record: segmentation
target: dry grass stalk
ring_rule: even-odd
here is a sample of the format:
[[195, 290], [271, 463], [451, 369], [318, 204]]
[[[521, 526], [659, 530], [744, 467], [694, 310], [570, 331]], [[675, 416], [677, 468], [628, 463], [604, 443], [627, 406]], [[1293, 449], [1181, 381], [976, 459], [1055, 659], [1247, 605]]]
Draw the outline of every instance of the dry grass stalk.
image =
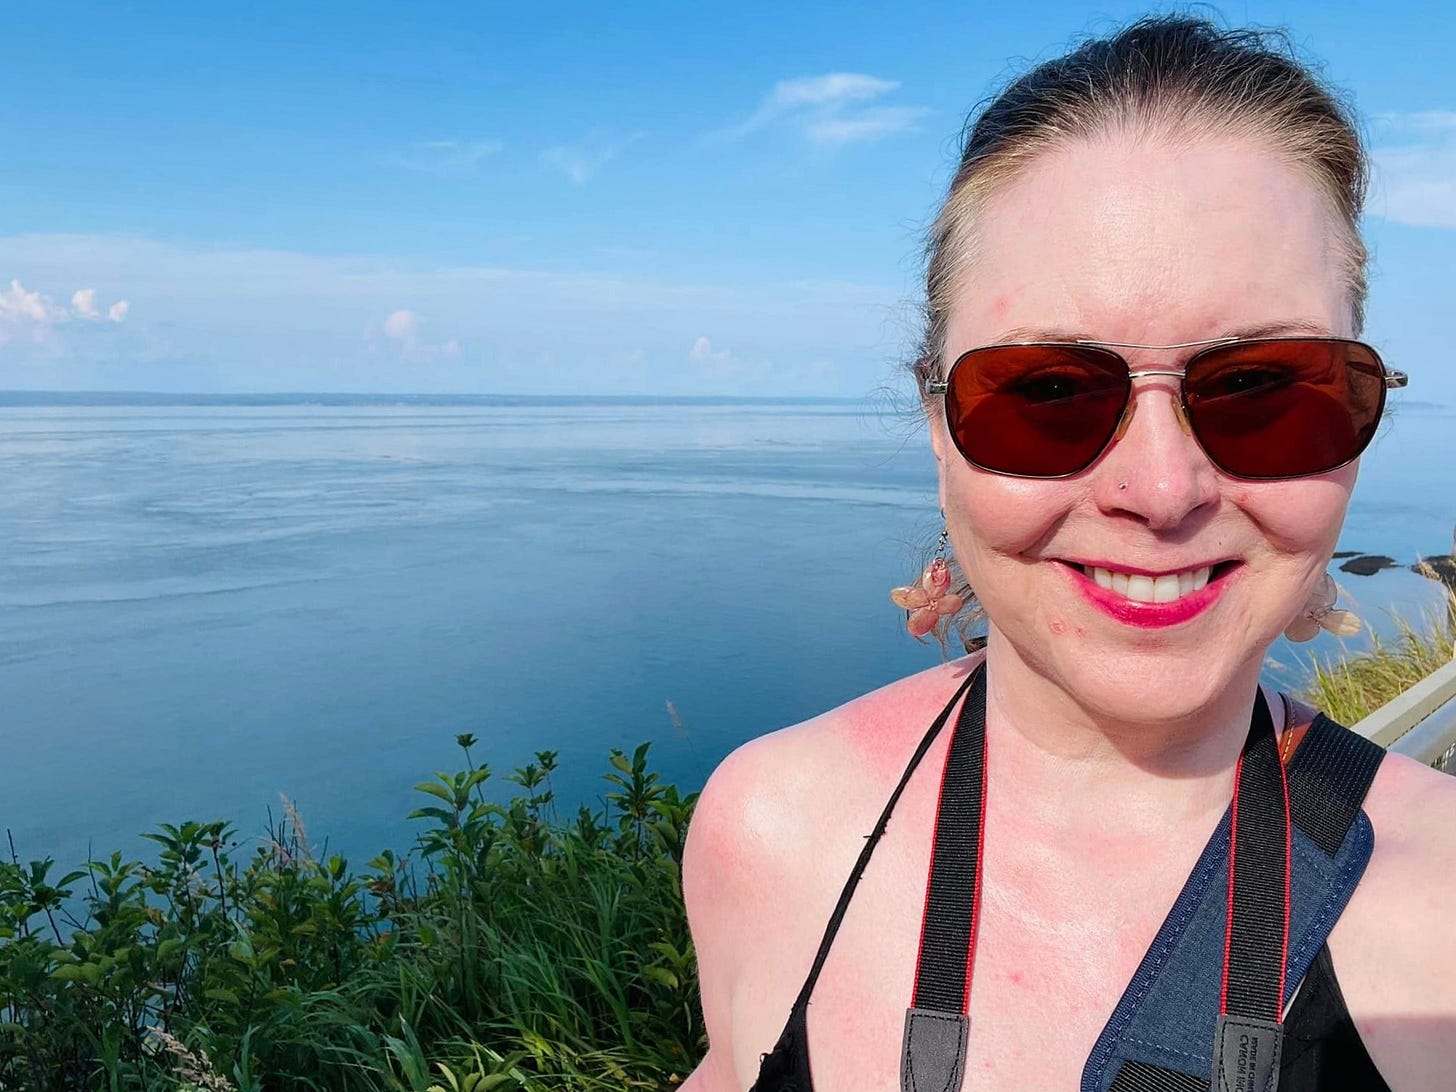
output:
[[299, 863], [314, 862], [315, 858], [309, 843], [306, 827], [293, 801], [285, 795], [280, 793], [280, 798], [283, 816], [273, 837], [268, 840], [267, 845], [279, 867], [288, 867]]
[[1375, 639], [1370, 650], [1330, 663], [1317, 662], [1304, 696], [1340, 723], [1352, 724], [1399, 695], [1456, 657], [1456, 598], [1452, 598], [1444, 618], [1427, 616], [1420, 628], [1398, 618], [1398, 634], [1391, 640]]
[[299, 855], [306, 860], [313, 860], [313, 854], [309, 844], [307, 830], [295, 805], [286, 795], [280, 794], [281, 803], [286, 819], [293, 829], [293, 839]]
[[237, 1092], [236, 1087], [226, 1078], [216, 1073], [208, 1060], [192, 1051], [175, 1036], [160, 1028], [152, 1027], [147, 1029], [151, 1049], [157, 1052], [165, 1051], [173, 1057], [172, 1070], [184, 1086], [200, 1092]]

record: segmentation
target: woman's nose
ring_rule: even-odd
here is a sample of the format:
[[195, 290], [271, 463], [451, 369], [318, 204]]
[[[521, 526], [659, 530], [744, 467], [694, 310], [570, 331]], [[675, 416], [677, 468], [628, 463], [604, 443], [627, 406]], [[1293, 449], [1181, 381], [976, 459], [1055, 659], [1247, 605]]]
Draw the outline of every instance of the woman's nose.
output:
[[1216, 501], [1219, 489], [1218, 473], [1189, 429], [1181, 404], [1176, 380], [1161, 379], [1137, 381], [1118, 437], [1097, 468], [1096, 498], [1104, 511], [1117, 511], [1141, 518], [1152, 530], [1173, 530], [1194, 513]]

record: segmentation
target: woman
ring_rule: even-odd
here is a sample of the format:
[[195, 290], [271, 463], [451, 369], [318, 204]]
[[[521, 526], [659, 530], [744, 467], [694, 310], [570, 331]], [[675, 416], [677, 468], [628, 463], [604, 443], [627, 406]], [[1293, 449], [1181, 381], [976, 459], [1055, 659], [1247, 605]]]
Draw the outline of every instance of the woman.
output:
[[[989, 623], [985, 652], [897, 682], [805, 723], [748, 743], [723, 762], [701, 795], [684, 871], [711, 1050], [685, 1086], [692, 1092], [1007, 1089], [1451, 1089], [1446, 1043], [1456, 1027], [1456, 946], [1442, 936], [1456, 898], [1456, 781], [1371, 746], [1258, 686], [1266, 651], [1283, 629], [1330, 621], [1324, 579], [1364, 448], [1397, 377], [1360, 343], [1365, 255], [1357, 229], [1366, 165], [1358, 137], [1337, 101], [1265, 37], [1168, 17], [1144, 21], [1028, 73], [981, 113], [930, 239], [924, 352], [915, 367], [936, 459], [948, 542]], [[955, 606], [937, 565], [903, 602], [922, 611]]]

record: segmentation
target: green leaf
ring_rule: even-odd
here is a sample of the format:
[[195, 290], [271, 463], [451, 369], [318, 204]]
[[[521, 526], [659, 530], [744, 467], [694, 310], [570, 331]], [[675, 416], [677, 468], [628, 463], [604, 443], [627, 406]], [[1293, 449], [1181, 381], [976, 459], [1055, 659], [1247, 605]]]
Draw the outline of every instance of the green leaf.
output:
[[84, 982], [89, 985], [96, 985], [102, 977], [102, 969], [97, 963], [81, 963], [77, 964], [65, 964], [54, 969], [49, 977], [58, 981], [77, 981]]
[[493, 815], [500, 814], [502, 809], [497, 805], [492, 803], [478, 804], [471, 810], [467, 817], [468, 822], [476, 822]]
[[503, 1084], [513, 1078], [508, 1074], [504, 1073], [488, 1074], [473, 1074], [469, 1087], [472, 1092], [486, 1092]]
[[413, 790], [434, 796], [448, 804], [453, 805], [454, 797], [453, 786], [448, 786], [438, 781], [427, 781], [415, 785]]
[[452, 810], [443, 809], [431, 806], [426, 806], [410, 812], [407, 819], [432, 818], [453, 826], [457, 814]]

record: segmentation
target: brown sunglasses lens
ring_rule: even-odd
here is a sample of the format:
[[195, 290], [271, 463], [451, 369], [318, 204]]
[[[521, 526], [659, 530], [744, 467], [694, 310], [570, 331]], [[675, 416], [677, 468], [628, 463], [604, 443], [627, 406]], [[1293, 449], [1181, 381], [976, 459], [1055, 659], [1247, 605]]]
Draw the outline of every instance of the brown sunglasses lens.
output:
[[1374, 436], [1385, 402], [1385, 372], [1375, 352], [1361, 343], [1331, 339], [1274, 339], [1215, 347], [1198, 354], [1189, 362], [1183, 386], [1190, 426], [1210, 459], [1230, 475], [1249, 478], [1289, 478], [1321, 473], [1346, 464], [1359, 455]]
[[945, 397], [946, 418], [956, 446], [970, 462], [993, 472], [1030, 477], [1054, 477], [1072, 474], [1090, 465], [1111, 440], [1128, 399], [1130, 380], [1125, 362], [1116, 353], [1089, 346], [1053, 345], [1005, 345], [973, 350], [960, 357], [952, 368]]

